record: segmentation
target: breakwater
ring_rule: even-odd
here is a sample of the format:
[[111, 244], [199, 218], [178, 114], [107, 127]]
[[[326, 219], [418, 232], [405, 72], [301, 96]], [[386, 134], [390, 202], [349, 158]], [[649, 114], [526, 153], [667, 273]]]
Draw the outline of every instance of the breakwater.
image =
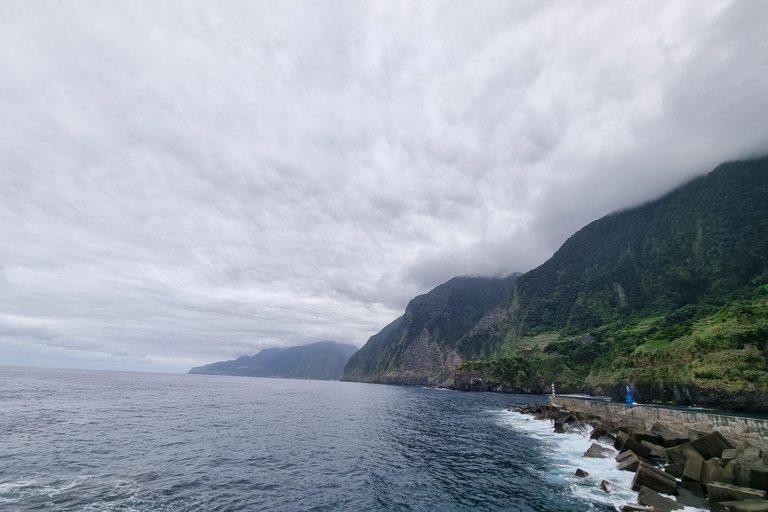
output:
[[[763, 449], [768, 431], [768, 421], [701, 412], [667, 409], [645, 406], [630, 406], [611, 403], [552, 396], [549, 405], [530, 405], [509, 411], [533, 415], [537, 419], [554, 421], [554, 433], [582, 432], [585, 427], [592, 426], [590, 438], [595, 441], [583, 454], [584, 459], [609, 458], [616, 453], [614, 467], [619, 470], [634, 473], [630, 488], [638, 493], [636, 503], [625, 503], [623, 511], [638, 511], [675, 510], [689, 507], [717, 512], [768, 512], [768, 453]], [[611, 493], [611, 482], [604, 480], [599, 485], [607, 493]], [[575, 477], [586, 478], [590, 474], [578, 467]]]
[[759, 447], [763, 453], [768, 453], [768, 420], [725, 415], [708, 412], [672, 409], [639, 405], [631, 406], [623, 404], [556, 396], [549, 399], [551, 406], [598, 417], [602, 423], [615, 426], [624, 425], [632, 425], [645, 431], [657, 422], [672, 430], [685, 433], [687, 431], [710, 432], [717, 431], [730, 439], [736, 447], [742, 450], [751, 447]]

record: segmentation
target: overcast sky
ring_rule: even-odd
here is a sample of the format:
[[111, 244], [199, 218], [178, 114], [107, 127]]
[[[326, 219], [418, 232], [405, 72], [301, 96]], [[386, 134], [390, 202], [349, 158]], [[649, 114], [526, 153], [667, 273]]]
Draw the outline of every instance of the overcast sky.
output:
[[330, 339], [359, 346], [400, 314], [410, 299], [457, 275], [486, 275], [529, 270], [544, 262], [573, 232], [605, 214], [652, 199], [723, 161], [768, 151], [768, 1], [550, 2], [317, 1], [289, 2], [162, 0], [137, 2], [7, 0], [0, 3], [0, 364], [176, 371], [277, 346], [289, 346]]

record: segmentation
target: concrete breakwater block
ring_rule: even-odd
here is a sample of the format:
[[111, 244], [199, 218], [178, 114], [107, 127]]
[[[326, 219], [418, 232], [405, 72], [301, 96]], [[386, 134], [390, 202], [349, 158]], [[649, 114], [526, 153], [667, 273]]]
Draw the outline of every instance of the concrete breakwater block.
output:
[[690, 443], [693, 447], [705, 460], [716, 457], [720, 457], [725, 449], [735, 449], [732, 443], [725, 438], [721, 433], [715, 431], [697, 438]]
[[583, 457], [590, 458], [608, 458], [612, 452], [608, 449], [607, 449], [596, 443], [592, 443], [590, 447], [583, 455]]
[[677, 482], [675, 478], [668, 474], [645, 462], [640, 462], [637, 469], [631, 485], [634, 491], [640, 491], [644, 486], [662, 494], [674, 494], [677, 489]]
[[724, 483], [717, 482], [710, 483], [707, 487], [710, 503], [726, 501], [739, 501], [755, 499], [765, 499], [766, 492], [762, 490], [752, 488], [748, 488]]
[[649, 430], [659, 436], [659, 444], [665, 448], [669, 448], [689, 442], [688, 437], [665, 426], [657, 422]]
[[768, 500], [745, 500], [743, 501], [727, 501], [718, 503], [711, 507], [711, 512], [768, 512]]
[[683, 509], [685, 507], [676, 501], [663, 496], [650, 488], [643, 486], [638, 495], [638, 504], [649, 506], [659, 510], [668, 511]]

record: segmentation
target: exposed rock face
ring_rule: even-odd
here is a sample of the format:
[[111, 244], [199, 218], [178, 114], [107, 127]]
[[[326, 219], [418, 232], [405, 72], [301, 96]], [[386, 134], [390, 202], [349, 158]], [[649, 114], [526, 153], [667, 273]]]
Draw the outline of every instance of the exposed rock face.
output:
[[437, 385], [453, 378], [453, 373], [461, 360], [458, 349], [460, 339], [495, 305], [506, 295], [517, 276], [513, 275], [505, 278], [463, 277], [454, 278], [426, 294], [416, 297], [409, 303], [404, 315], [372, 337], [360, 351], [351, 358], [346, 366], [342, 380], [351, 381], [414, 385]]

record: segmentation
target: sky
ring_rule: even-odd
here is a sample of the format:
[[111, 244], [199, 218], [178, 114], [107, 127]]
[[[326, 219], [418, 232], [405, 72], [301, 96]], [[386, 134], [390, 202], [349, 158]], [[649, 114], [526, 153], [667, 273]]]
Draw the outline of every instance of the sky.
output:
[[402, 313], [410, 299], [457, 275], [502, 275], [538, 267], [575, 231], [605, 214], [651, 200], [722, 162], [768, 153], [768, 2], [732, 1], [352, 1], [184, 1], [8, 0], [0, 3], [0, 364], [181, 372], [197, 365], [254, 354], [261, 349], [330, 340], [359, 346]]

